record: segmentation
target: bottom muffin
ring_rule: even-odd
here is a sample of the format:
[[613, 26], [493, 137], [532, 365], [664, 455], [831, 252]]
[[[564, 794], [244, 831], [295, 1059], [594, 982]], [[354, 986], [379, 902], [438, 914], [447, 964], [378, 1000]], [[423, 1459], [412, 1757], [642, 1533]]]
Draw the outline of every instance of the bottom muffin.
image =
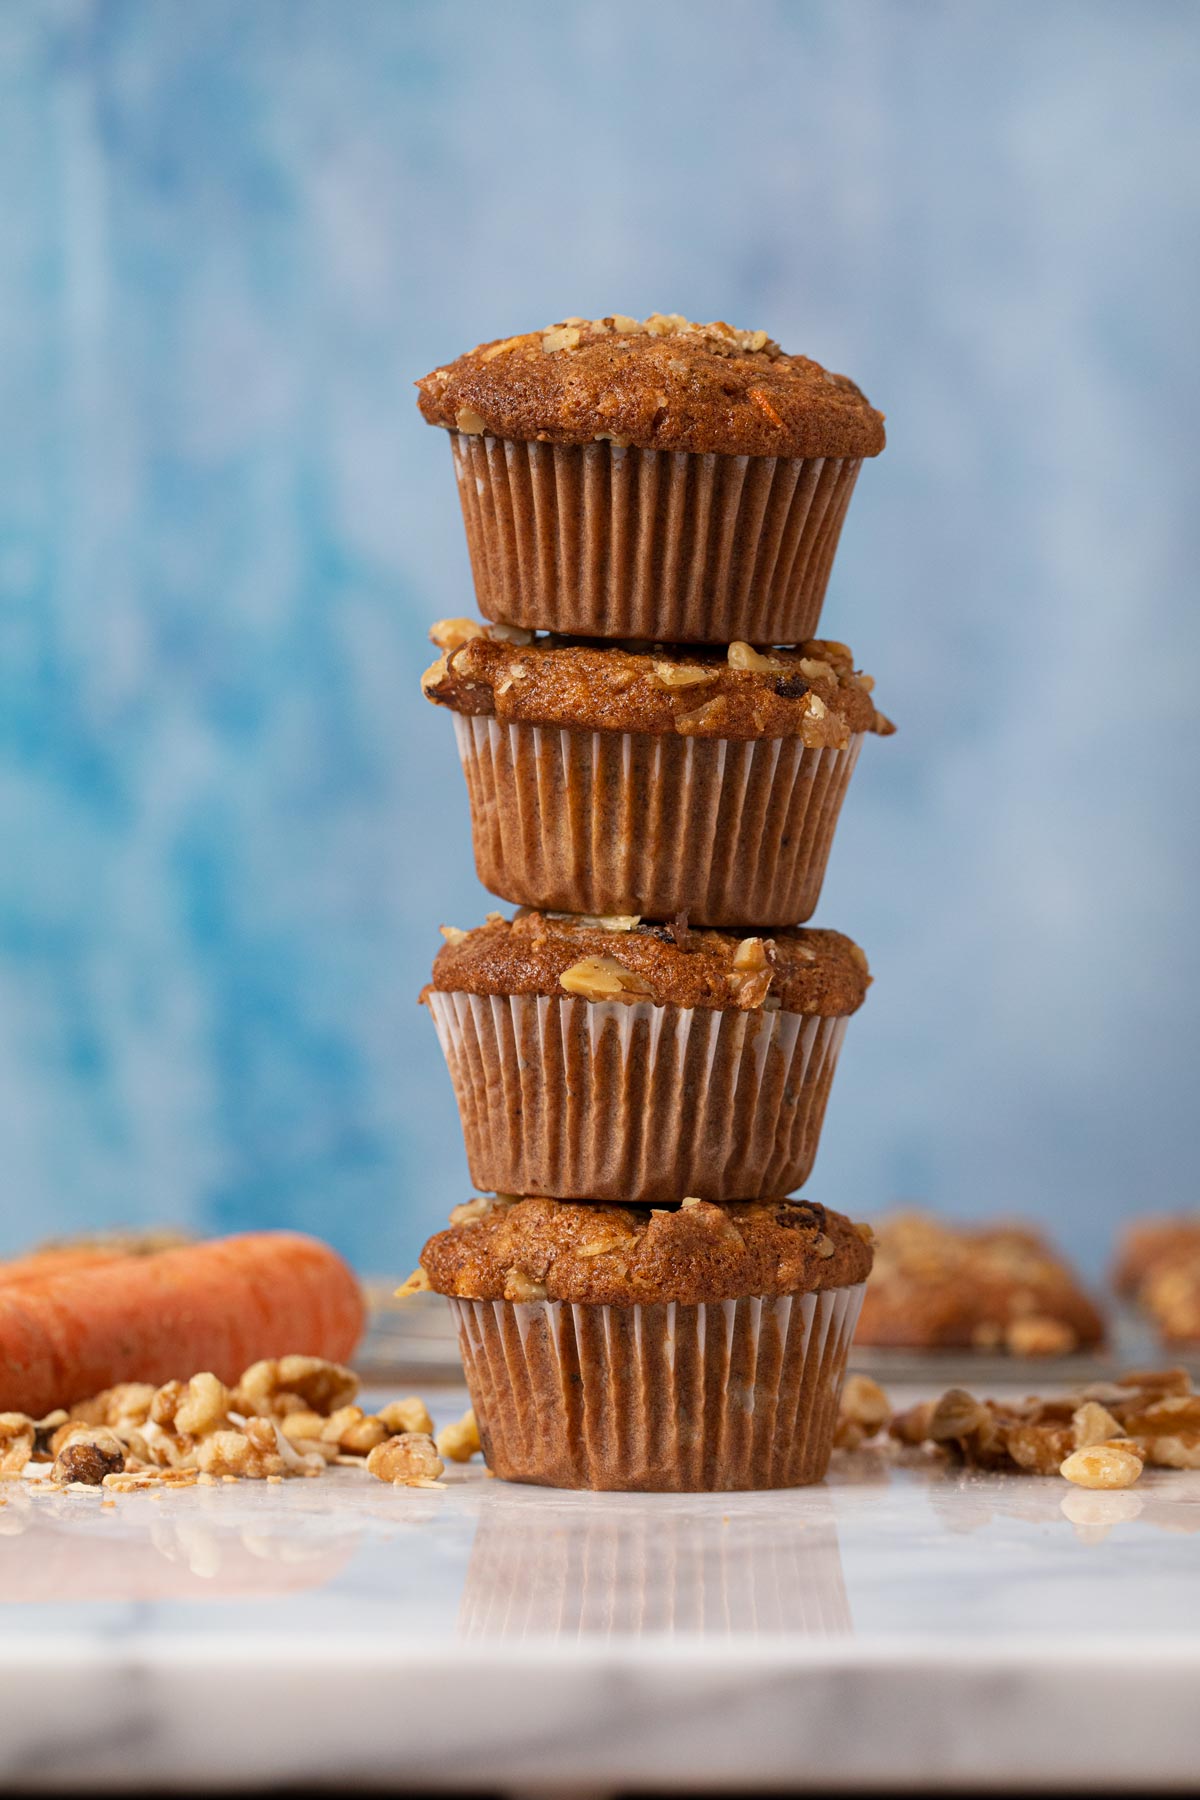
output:
[[427, 1242], [420, 1263], [430, 1286], [450, 1299], [488, 1468], [505, 1479], [559, 1487], [648, 1491], [701, 1491], [788, 1487], [820, 1481], [828, 1465], [845, 1362], [872, 1259], [869, 1230], [810, 1201], [790, 1200], [712, 1204], [694, 1198], [657, 1208], [502, 1197], [477, 1199], [453, 1210], [450, 1226]]

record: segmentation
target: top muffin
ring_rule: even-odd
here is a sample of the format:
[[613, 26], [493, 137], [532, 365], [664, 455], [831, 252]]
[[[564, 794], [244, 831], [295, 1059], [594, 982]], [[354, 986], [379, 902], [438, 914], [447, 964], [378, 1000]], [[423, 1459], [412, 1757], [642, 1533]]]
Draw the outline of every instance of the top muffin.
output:
[[883, 418], [848, 377], [829, 372], [810, 358], [786, 353], [762, 331], [740, 331], [722, 322], [695, 324], [678, 315], [651, 314], [644, 322], [616, 314], [597, 320], [571, 318], [549, 328], [483, 344], [418, 381], [420, 409], [427, 422], [469, 434], [489, 433], [505, 439], [575, 445], [606, 439], [619, 446], [691, 453], [802, 458], [858, 458], [878, 455], [885, 443]]

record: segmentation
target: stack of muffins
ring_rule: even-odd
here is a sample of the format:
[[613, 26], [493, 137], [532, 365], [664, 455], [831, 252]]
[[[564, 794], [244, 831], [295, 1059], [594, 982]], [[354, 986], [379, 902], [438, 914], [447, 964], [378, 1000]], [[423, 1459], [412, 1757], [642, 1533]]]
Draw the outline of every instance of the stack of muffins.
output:
[[828, 1462], [841, 1377], [871, 1262], [870, 1231], [810, 1200], [785, 1198], [808, 1179], [846, 1022], [870, 983], [863, 951], [839, 932], [803, 928], [816, 904], [839, 810], [864, 734], [891, 732], [846, 646], [814, 637], [840, 528], [862, 460], [884, 448], [883, 422], [854, 384], [754, 333], [659, 315], [580, 320], [482, 346], [418, 383], [424, 418], [449, 431], [482, 622], [452, 618], [432, 629], [440, 656], [422, 680], [427, 698], [452, 710], [467, 782], [480, 880], [519, 911], [466, 932], [448, 926], [425, 993], [456, 1090], [473, 1181], [485, 1194], [458, 1208], [421, 1254], [421, 1282], [450, 1297], [488, 1466], [509, 1479], [572, 1487], [691, 1490], [772, 1487], [819, 1480]]

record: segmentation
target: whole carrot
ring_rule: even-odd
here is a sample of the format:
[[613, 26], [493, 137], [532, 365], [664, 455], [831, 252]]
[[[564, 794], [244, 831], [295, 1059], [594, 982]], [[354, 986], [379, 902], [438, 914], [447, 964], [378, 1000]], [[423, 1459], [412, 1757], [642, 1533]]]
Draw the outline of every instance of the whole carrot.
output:
[[354, 1274], [336, 1253], [316, 1239], [290, 1232], [255, 1233], [84, 1267], [0, 1290], [0, 1411], [21, 1411], [37, 1418], [124, 1380], [160, 1382], [209, 1369], [229, 1384], [253, 1361], [297, 1352], [345, 1362], [360, 1337], [366, 1313]]

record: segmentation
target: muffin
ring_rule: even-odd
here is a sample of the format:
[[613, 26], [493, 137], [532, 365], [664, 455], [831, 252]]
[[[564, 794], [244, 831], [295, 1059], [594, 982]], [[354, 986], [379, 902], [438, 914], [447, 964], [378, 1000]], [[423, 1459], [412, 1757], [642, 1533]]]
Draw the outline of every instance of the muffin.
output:
[[492, 893], [530, 907], [596, 915], [631, 914], [663, 920], [685, 910], [697, 925], [792, 924], [810, 917], [817, 903], [839, 811], [864, 735], [894, 730], [871, 700], [872, 678], [856, 673], [848, 648], [822, 639], [763, 655], [742, 641], [720, 649], [649, 646], [634, 650], [455, 620], [439, 621], [430, 634], [442, 653], [421, 682], [428, 699], [452, 709], [469, 794], [477, 874]]
[[883, 420], [853, 383], [803, 356], [787, 355], [763, 333], [654, 313], [648, 318], [569, 319], [551, 328], [484, 344], [418, 382], [420, 409], [427, 422], [449, 430], [479, 606], [488, 619], [583, 636], [708, 643], [795, 643], [815, 635], [833, 557], [861, 461], [885, 447]]
[[720, 1206], [692, 1197], [662, 1208], [574, 1205], [554, 1198], [479, 1198], [453, 1211], [450, 1227], [428, 1240], [420, 1262], [430, 1286], [450, 1298], [488, 1468], [505, 1479], [558, 1487], [652, 1491], [700, 1491], [793, 1486], [820, 1480], [828, 1465], [846, 1356], [871, 1259], [869, 1232], [811, 1202], [775, 1200]]
[[954, 1348], [1006, 1352], [1019, 1356], [1062, 1355], [1100, 1344], [1105, 1337], [1102, 1318], [1074, 1275], [1040, 1233], [1024, 1225], [1008, 1223], [979, 1227], [957, 1226], [917, 1213], [902, 1213], [876, 1225], [876, 1262], [860, 1317], [859, 1342], [867, 1345], [926, 1349]]
[[710, 1200], [752, 1200], [796, 1189], [810, 1173], [846, 1020], [862, 1003], [870, 980], [863, 951], [836, 931], [795, 928], [763, 936], [640, 923], [632, 918], [586, 920], [525, 911], [508, 922], [498, 913], [473, 932], [442, 927], [446, 940], [421, 999], [430, 1007], [456, 1091], [472, 1180], [484, 1190], [576, 1200], [663, 1202], [697, 1191]]
[[1200, 1344], [1200, 1213], [1148, 1217], [1128, 1224], [1121, 1235], [1113, 1281], [1118, 1292], [1130, 1299], [1153, 1322], [1165, 1343], [1183, 1345]]

